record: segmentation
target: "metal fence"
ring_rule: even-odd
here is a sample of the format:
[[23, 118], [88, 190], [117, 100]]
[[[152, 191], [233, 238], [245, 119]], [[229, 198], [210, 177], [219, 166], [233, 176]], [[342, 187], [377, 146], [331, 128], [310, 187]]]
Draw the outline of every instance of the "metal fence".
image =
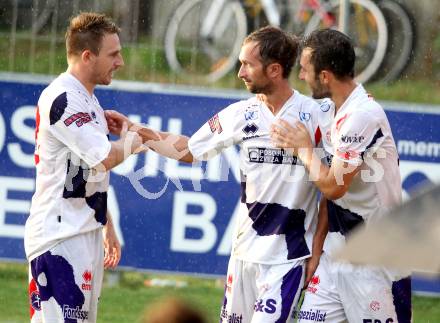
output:
[[[131, 1], [103, 0], [84, 1], [79, 0], [0, 0], [0, 48], [2, 54], [0, 58], [0, 71], [53, 75], [64, 71], [67, 67], [65, 51], [64, 35], [69, 18], [82, 11], [92, 11], [104, 13], [112, 17], [122, 29], [121, 38], [125, 63], [125, 67], [116, 74], [116, 78], [123, 79], [165, 83], [201, 84], [197, 79], [189, 78], [182, 79], [175, 73], [171, 71], [166, 61], [163, 48], [163, 37], [169, 16], [175, 6], [179, 1], [174, 0], [166, 1], [130, 0]], [[233, 77], [229, 77], [212, 86], [234, 87], [236, 82]]]
[[[182, 0], [129, 0], [125, 1], [111, 0], [0, 0], [0, 47], [2, 55], [0, 57], [0, 71], [55, 75], [65, 70], [67, 66], [65, 55], [64, 33], [70, 17], [82, 11], [93, 11], [105, 13], [112, 17], [122, 29], [121, 37], [125, 62], [125, 67], [116, 74], [117, 78], [122, 79], [164, 83], [199, 85], [208, 85], [214, 87], [236, 87], [242, 85], [236, 76], [236, 68], [231, 67], [228, 73], [215, 82], [203, 78], [186, 75], [171, 67], [165, 55], [164, 44], [164, 35], [171, 17]], [[244, 18], [245, 30], [251, 30], [268, 22], [267, 17], [261, 13], [264, 0], [246, 0], [230, 1], [226, 0], [222, 4], [235, 2], [245, 9], [246, 14]], [[287, 12], [293, 22], [304, 18], [290, 15], [303, 0], [274, 0], [279, 9], [280, 20]], [[393, 50], [398, 51], [403, 47], [398, 43], [387, 49], [388, 61], [397, 61], [389, 52]], [[191, 62], [197, 60], [196, 50], [190, 48]], [[228, 32], [238, 32], [240, 25], [228, 27]], [[189, 15], [188, 25], [201, 23]], [[199, 5], [211, 3], [211, 0], [200, 0]], [[222, 38], [225, 42], [231, 37], [226, 33]], [[193, 47], [201, 45], [194, 41], [194, 35], [192, 36]], [[236, 57], [231, 65], [236, 64]], [[406, 38], [398, 36], [397, 40]], [[232, 14], [238, 14], [231, 9]], [[196, 68], [203, 68], [202, 64]]]

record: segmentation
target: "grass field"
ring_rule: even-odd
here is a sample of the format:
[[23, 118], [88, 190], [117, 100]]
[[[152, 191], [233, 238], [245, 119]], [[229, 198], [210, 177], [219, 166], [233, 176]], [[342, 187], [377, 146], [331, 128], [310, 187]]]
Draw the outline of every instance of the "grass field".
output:
[[[100, 303], [98, 322], [107, 323], [142, 322], [143, 315], [158, 302], [169, 297], [177, 297], [183, 299], [204, 314], [208, 322], [218, 322], [219, 309], [222, 301], [223, 287], [219, 281], [214, 279], [207, 279], [183, 276], [171, 277], [174, 279], [186, 281], [187, 286], [182, 288], [172, 287], [144, 287], [144, 280], [151, 279], [152, 275], [134, 272], [122, 272], [118, 286], [112, 287], [104, 287]], [[26, 322], [28, 318], [27, 289], [27, 269], [25, 265], [0, 263], [0, 323]], [[435, 323], [440, 322], [440, 298], [413, 296], [413, 315], [415, 323]], [[160, 278], [171, 278], [165, 275]]]

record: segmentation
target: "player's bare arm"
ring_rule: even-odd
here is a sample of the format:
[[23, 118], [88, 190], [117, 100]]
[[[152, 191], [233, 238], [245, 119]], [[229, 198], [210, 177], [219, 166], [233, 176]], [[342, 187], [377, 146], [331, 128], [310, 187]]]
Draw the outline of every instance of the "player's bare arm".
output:
[[116, 234], [114, 227], [113, 222], [111, 215], [109, 211], [107, 211], [107, 222], [103, 229], [104, 254], [104, 268], [115, 268], [118, 264], [121, 258], [121, 246]]
[[177, 135], [166, 132], [155, 131], [143, 125], [133, 123], [124, 115], [116, 111], [108, 110], [105, 113], [109, 129], [112, 134], [120, 135], [123, 124], [127, 124], [131, 132], [137, 133], [142, 139], [143, 144], [159, 154], [166, 157], [184, 162], [191, 163], [195, 161], [188, 147], [188, 137], [183, 135]]
[[115, 167], [121, 163], [132, 154], [142, 151], [142, 141], [139, 135], [134, 132], [128, 131], [128, 124], [124, 122], [121, 125], [121, 129], [119, 133], [120, 137], [118, 140], [111, 142], [111, 149], [108, 155], [96, 168], [100, 171], [106, 171], [110, 170]]
[[310, 179], [314, 181], [317, 186], [327, 199], [332, 200], [341, 198], [347, 191], [354, 177], [361, 168], [349, 164], [336, 158], [332, 160], [331, 168], [322, 163], [313, 148], [313, 144], [308, 131], [302, 123], [298, 122], [292, 125], [282, 119], [276, 124], [272, 125], [271, 132], [271, 137], [274, 143], [277, 147], [287, 149], [300, 158], [310, 175]]
[[306, 287], [312, 278], [319, 264], [319, 260], [321, 256], [323, 249], [324, 242], [328, 232], [328, 221], [327, 198], [321, 197], [318, 216], [318, 221], [315, 233], [313, 237], [312, 250], [312, 256], [307, 260], [306, 267], [306, 276], [305, 280], [304, 287]]

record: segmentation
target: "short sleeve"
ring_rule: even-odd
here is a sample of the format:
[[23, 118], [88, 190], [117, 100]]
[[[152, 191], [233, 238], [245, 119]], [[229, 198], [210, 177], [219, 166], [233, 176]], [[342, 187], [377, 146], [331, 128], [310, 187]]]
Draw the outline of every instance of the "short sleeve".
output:
[[376, 119], [369, 112], [355, 112], [355, 113], [344, 115], [335, 121], [336, 132], [337, 136], [332, 139], [334, 147], [335, 157], [343, 161], [356, 166], [360, 166], [363, 161], [363, 156], [366, 150], [373, 146], [376, 142], [378, 138], [382, 137], [380, 126]]
[[88, 110], [77, 96], [68, 92], [64, 92], [55, 98], [52, 103], [50, 108], [49, 115], [50, 122], [49, 129], [52, 134], [83, 160], [89, 167], [93, 168], [105, 159], [108, 155], [111, 149], [111, 145], [107, 137], [106, 132], [102, 129], [102, 125], [95, 124]]
[[195, 133], [191, 137], [188, 144], [190, 151], [196, 160], [207, 160], [215, 156], [225, 149], [235, 144], [236, 130], [235, 123], [236, 125], [236, 112], [238, 107], [237, 104], [233, 104], [216, 114], [210, 119]]

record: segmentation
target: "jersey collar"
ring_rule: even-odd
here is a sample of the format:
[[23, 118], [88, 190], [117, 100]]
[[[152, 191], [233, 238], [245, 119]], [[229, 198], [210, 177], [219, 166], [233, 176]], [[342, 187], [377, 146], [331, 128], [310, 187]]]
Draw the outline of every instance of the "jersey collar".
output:
[[336, 113], [336, 115], [343, 113], [343, 112], [346, 108], [350, 106], [353, 101], [361, 97], [366, 95], [367, 93], [365, 89], [362, 84], [358, 84], [341, 106]]
[[75, 76], [68, 72], [65, 72], [61, 74], [63, 78], [64, 78], [74, 86], [76, 90], [78, 90], [84, 93], [91, 99], [93, 99], [94, 95], [91, 96], [85, 87]]

